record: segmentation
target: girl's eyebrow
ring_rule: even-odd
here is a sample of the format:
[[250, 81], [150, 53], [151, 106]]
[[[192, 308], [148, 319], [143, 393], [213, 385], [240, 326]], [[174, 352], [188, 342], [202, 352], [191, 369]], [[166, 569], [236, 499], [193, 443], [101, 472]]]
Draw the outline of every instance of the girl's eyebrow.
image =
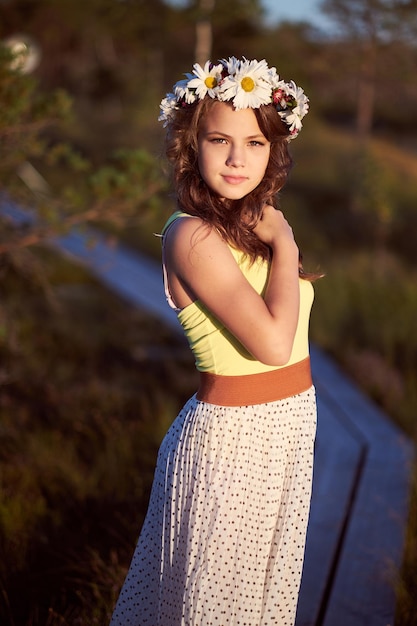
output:
[[[206, 134], [207, 136], [212, 135], [220, 136], [224, 137], [228, 139], [232, 139], [232, 136], [220, 131], [212, 130], [214, 131], [207, 131]], [[265, 140], [265, 138], [263, 134], [262, 133], [258, 133], [258, 134], [248, 136], [243, 139], [250, 140], [252, 140], [261, 138]]]

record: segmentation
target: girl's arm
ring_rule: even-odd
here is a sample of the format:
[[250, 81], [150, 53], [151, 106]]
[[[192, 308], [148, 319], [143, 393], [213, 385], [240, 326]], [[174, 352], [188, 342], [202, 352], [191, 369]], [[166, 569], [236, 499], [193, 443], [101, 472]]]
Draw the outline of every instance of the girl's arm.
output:
[[258, 294], [242, 274], [230, 250], [215, 229], [207, 227], [199, 218], [181, 218], [172, 225], [165, 242], [165, 257], [171, 294], [181, 309], [197, 298], [216, 316], [256, 359], [266, 364], [278, 366], [285, 365], [290, 357], [298, 321], [299, 303], [298, 250], [290, 227], [281, 213], [270, 206], [266, 206], [261, 220], [255, 229], [256, 235], [273, 249], [273, 256], [267, 289], [263, 297]]

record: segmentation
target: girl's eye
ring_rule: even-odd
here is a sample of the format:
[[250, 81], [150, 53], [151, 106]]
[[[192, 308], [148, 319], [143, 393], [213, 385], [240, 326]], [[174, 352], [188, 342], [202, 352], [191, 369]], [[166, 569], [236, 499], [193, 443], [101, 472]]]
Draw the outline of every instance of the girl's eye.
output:
[[[228, 139], [224, 137], [213, 137], [209, 139], [209, 142], [213, 144], [219, 144], [223, 145], [228, 143]], [[265, 145], [265, 143], [261, 141], [257, 140], [250, 140], [247, 145], [251, 147], [256, 147], [261, 146], [261, 147]]]

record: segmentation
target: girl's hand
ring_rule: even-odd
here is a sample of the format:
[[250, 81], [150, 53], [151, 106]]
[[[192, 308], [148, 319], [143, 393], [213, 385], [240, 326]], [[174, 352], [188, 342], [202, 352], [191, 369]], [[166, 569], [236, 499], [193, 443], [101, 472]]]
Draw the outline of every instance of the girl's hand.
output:
[[278, 250], [282, 251], [288, 246], [289, 250], [294, 249], [294, 252], [298, 250], [294, 238], [292, 229], [285, 218], [282, 212], [269, 205], [265, 205], [262, 215], [258, 223], [254, 229], [254, 232], [261, 241], [268, 245], [274, 250]]

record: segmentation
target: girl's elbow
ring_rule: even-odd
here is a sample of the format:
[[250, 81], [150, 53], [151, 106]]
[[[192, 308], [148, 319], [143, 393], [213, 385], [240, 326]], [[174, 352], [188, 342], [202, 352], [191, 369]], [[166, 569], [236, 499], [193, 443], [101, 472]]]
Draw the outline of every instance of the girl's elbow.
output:
[[272, 358], [268, 358], [262, 362], [266, 365], [277, 367], [282, 367], [286, 366], [290, 359], [289, 355], [288, 357], [277, 356], [277, 357]]
[[281, 367], [287, 365], [290, 359], [292, 351], [292, 345], [290, 346], [270, 346], [259, 355], [258, 360], [264, 364], [270, 366]]

